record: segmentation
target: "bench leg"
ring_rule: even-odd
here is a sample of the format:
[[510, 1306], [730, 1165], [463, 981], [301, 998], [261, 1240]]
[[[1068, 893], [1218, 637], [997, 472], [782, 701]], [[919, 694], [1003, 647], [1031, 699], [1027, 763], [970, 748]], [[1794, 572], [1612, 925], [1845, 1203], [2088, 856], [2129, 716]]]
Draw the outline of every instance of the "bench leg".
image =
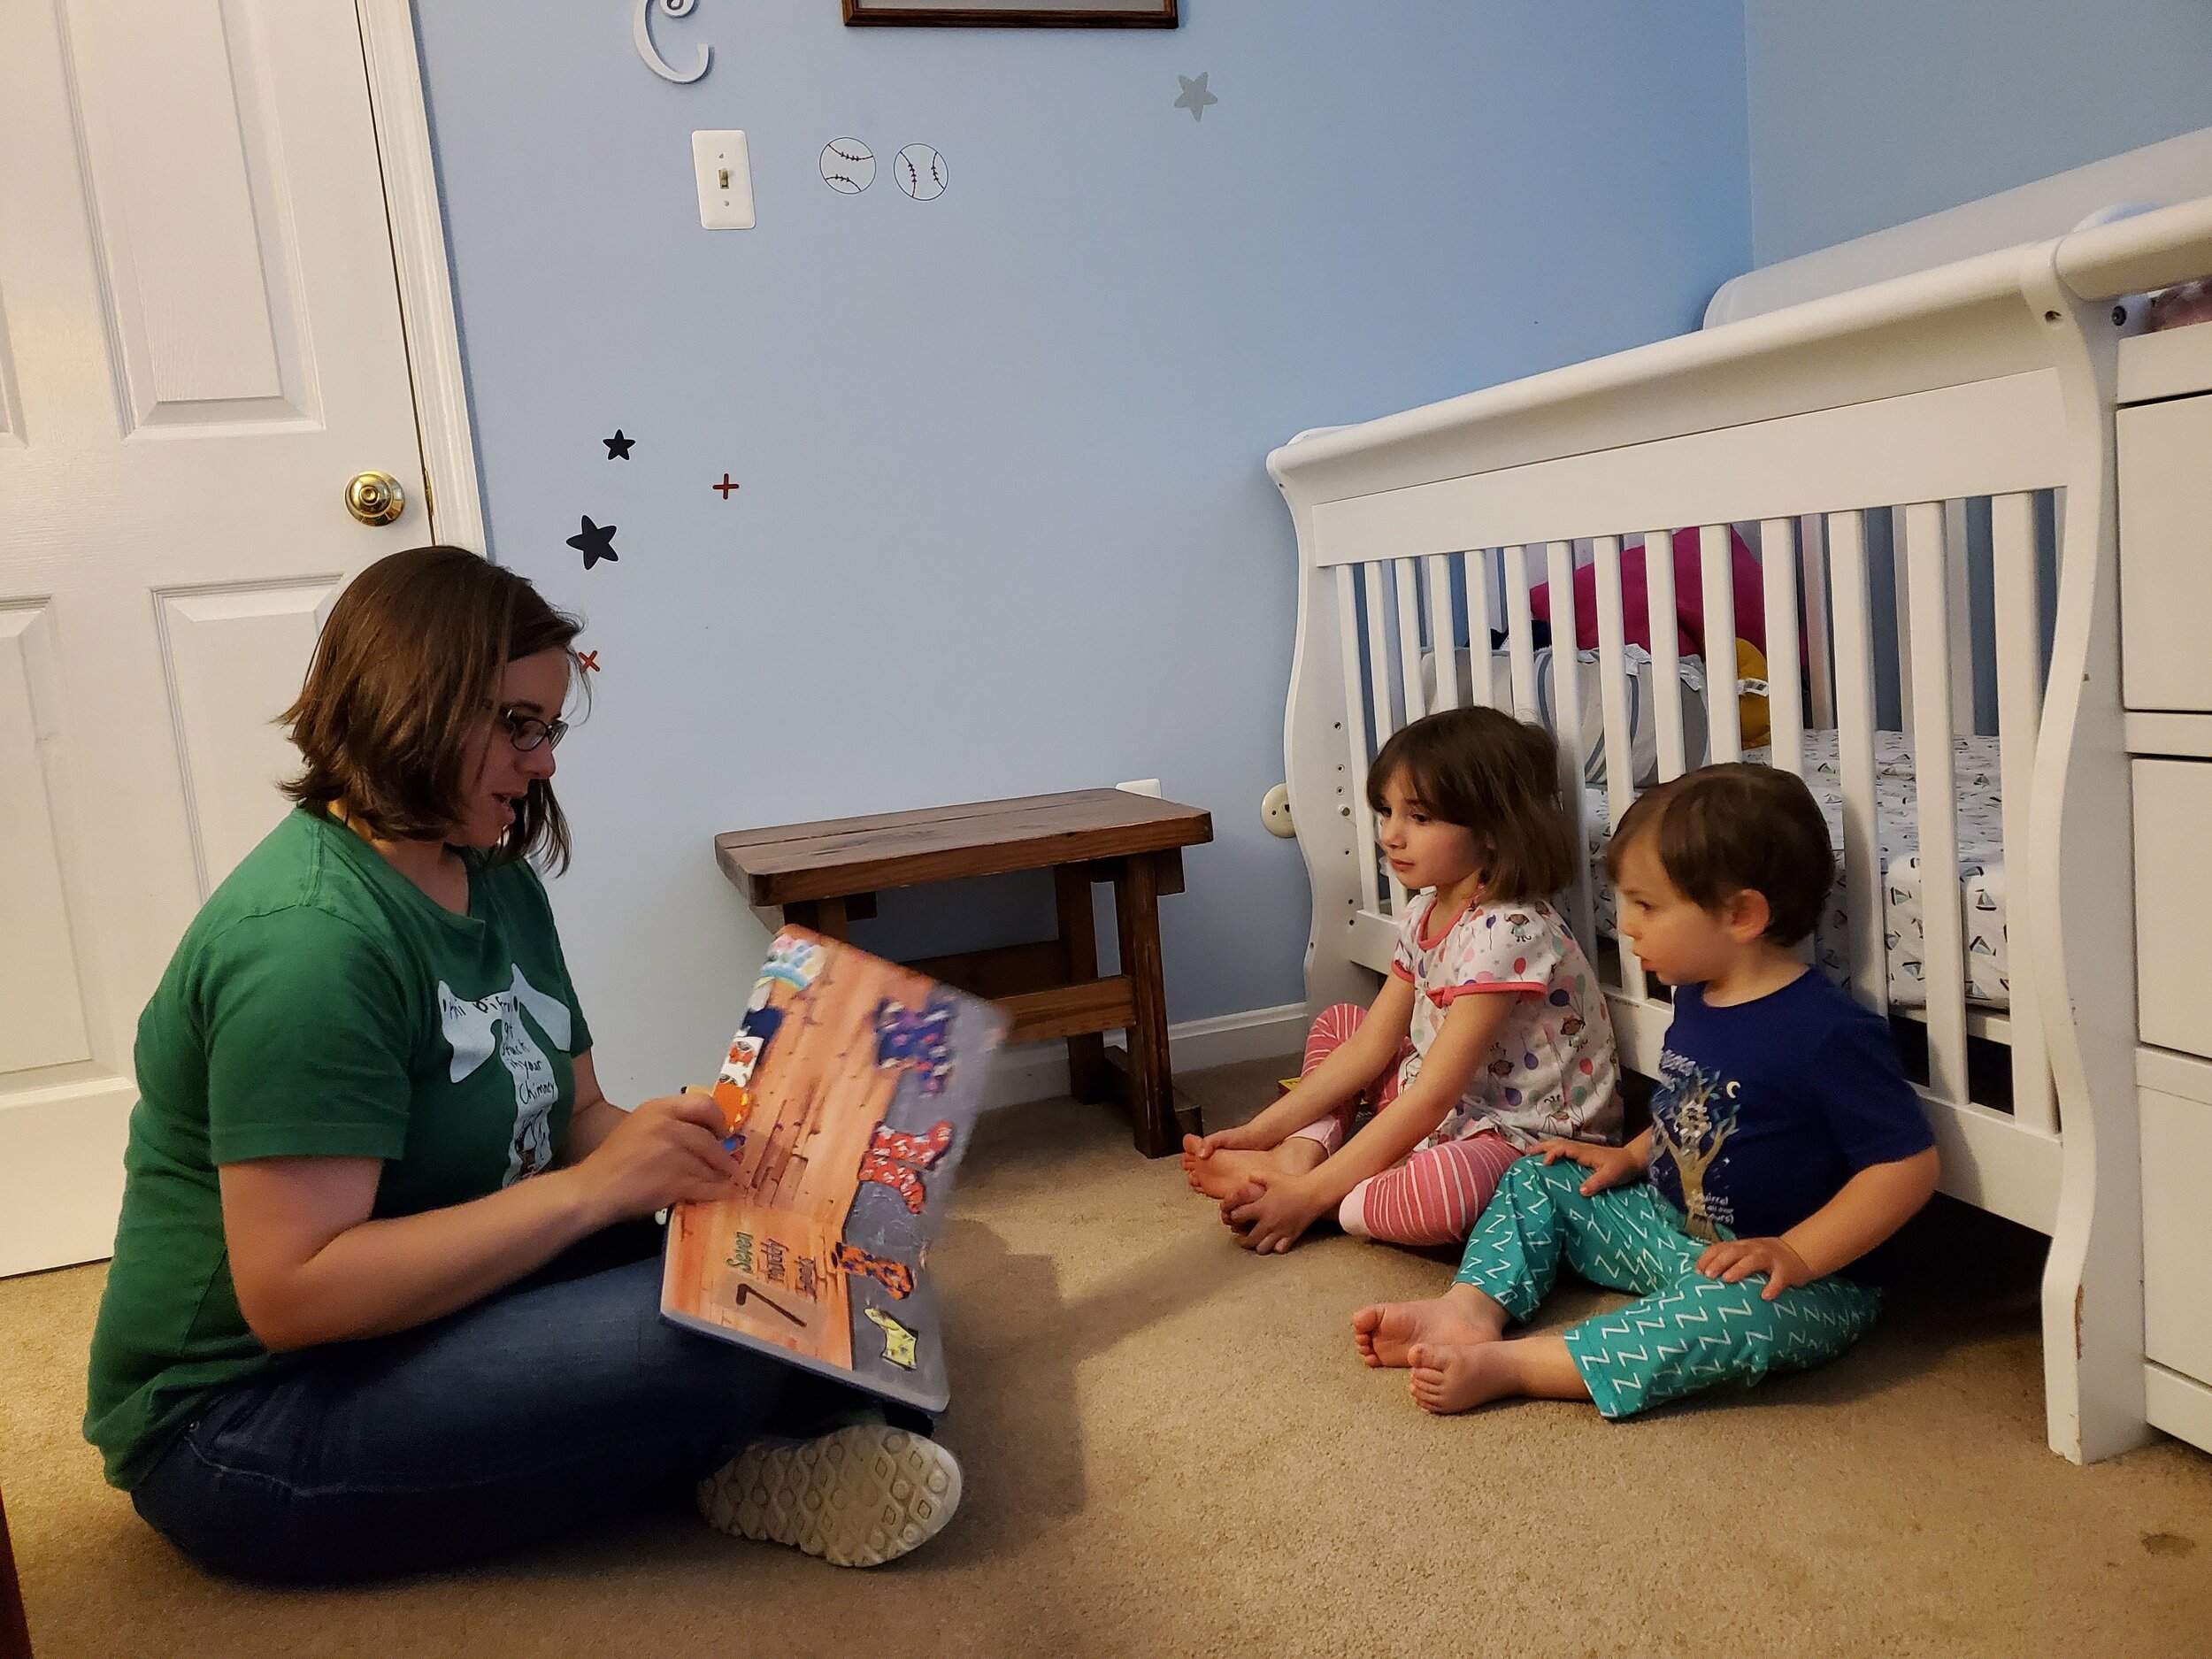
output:
[[842, 896], [818, 900], [795, 901], [782, 906], [785, 922], [808, 928], [825, 938], [849, 943], [850, 936], [848, 900]]
[[[1090, 878], [1082, 869], [1073, 866], [1058, 866], [1053, 872], [1058, 920], [1058, 936], [1064, 959], [1064, 972], [1068, 983], [1085, 982], [1097, 978], [1096, 939]], [[1082, 1103], [1105, 1102], [1110, 1093], [1102, 1033], [1090, 1033], [1067, 1038], [1071, 1097]]]
[[1180, 1148], [1170, 1070], [1161, 950], [1157, 926], [1158, 867], [1152, 854], [1127, 857], [1114, 880], [1122, 971], [1131, 980], [1135, 1018], [1127, 1031], [1129, 1058], [1128, 1094], [1136, 1148], [1146, 1156], [1157, 1157]]

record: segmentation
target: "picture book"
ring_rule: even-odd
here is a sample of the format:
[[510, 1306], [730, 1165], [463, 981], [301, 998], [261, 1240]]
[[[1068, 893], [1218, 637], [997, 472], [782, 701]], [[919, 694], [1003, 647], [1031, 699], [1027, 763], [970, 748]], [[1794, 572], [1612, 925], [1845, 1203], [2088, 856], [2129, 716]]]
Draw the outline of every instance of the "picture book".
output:
[[661, 1308], [664, 1317], [934, 1413], [949, 1398], [937, 1307], [925, 1273], [928, 1244], [942, 1217], [1008, 1018], [995, 1005], [805, 929], [787, 926], [777, 935], [714, 1087], [740, 1169], [726, 1198], [675, 1207], [667, 1230]]

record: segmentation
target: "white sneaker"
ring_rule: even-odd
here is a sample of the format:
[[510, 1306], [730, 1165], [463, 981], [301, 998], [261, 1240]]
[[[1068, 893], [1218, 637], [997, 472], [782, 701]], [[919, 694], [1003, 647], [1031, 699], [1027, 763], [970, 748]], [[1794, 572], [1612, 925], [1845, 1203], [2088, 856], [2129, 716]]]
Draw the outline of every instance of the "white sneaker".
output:
[[697, 1502], [703, 1516], [718, 1530], [750, 1540], [783, 1543], [840, 1566], [873, 1566], [904, 1555], [933, 1536], [949, 1521], [962, 1496], [962, 1471], [952, 1453], [933, 1440], [879, 1423], [863, 1423], [802, 1442], [757, 1442], [698, 1485]]

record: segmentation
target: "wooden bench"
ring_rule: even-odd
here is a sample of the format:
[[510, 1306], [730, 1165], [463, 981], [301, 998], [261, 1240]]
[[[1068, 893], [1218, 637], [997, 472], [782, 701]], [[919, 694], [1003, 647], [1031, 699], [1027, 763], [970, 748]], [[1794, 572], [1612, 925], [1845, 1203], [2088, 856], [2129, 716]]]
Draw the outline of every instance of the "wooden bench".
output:
[[[715, 841], [717, 862], [753, 906], [841, 941], [849, 938], [850, 923], [873, 917], [879, 891], [972, 877], [1049, 868], [1055, 882], [1058, 928], [1054, 939], [919, 960], [908, 964], [948, 984], [998, 1001], [1013, 1018], [1008, 1042], [1066, 1040], [1072, 1096], [1088, 1103], [1118, 1096], [1130, 1110], [1137, 1148], [1151, 1157], [1179, 1148], [1182, 1127], [1173, 1107], [1156, 899], [1183, 891], [1181, 848], [1211, 841], [1210, 814], [1202, 810], [1118, 790], [1099, 789], [723, 833]], [[1121, 972], [1099, 977], [1091, 887], [1103, 880], [1114, 887]], [[1127, 1032], [1127, 1059], [1107, 1048], [1100, 1033], [1117, 1029]]]

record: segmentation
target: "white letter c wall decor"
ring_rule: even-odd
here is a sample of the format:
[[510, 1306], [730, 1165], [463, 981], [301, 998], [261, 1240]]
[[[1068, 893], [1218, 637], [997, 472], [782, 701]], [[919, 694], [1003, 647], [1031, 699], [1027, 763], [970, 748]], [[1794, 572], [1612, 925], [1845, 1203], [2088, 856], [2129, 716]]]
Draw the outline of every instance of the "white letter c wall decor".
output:
[[695, 66], [687, 74], [672, 68], [659, 55], [649, 29], [649, 15], [656, 3], [668, 17], [683, 17], [692, 11], [697, 0], [637, 0], [637, 8], [634, 21], [634, 36], [638, 52], [647, 66], [660, 77], [673, 83], [687, 84], [696, 81], [707, 72], [710, 58], [710, 48], [699, 46]]

